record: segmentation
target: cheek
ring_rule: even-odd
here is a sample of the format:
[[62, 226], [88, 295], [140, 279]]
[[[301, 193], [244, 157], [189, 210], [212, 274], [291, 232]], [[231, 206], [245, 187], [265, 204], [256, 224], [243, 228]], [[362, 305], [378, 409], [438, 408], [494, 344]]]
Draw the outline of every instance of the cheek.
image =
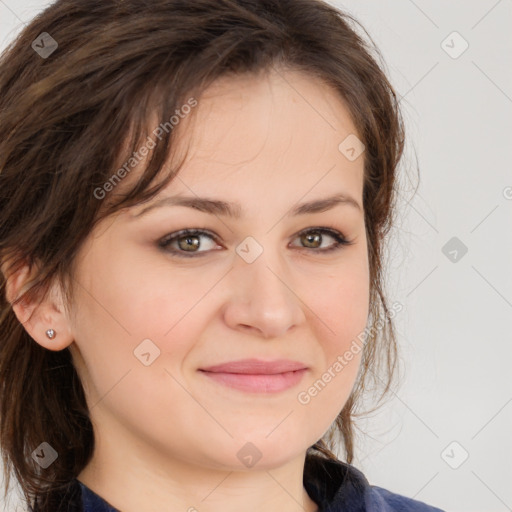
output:
[[151, 368], [175, 368], [192, 347], [192, 340], [197, 339], [205, 316], [201, 308], [203, 300], [217, 280], [218, 276], [198, 278], [185, 269], [173, 268], [162, 262], [151, 264], [124, 251], [114, 261], [106, 255], [108, 251], [99, 251], [94, 254], [90, 253], [86, 266], [81, 267], [77, 280], [83, 285], [79, 287], [76, 299], [77, 322], [74, 327], [75, 338], [91, 375], [99, 390], [107, 388], [130, 368], [146, 368], [136, 356], [142, 350], [151, 352]]
[[298, 403], [317, 418], [317, 428], [321, 423], [326, 430], [343, 407], [353, 388], [360, 365], [365, 329], [367, 325], [369, 310], [369, 274], [365, 259], [362, 257], [351, 264], [323, 278], [319, 283], [322, 287], [316, 293], [308, 295], [308, 305], [311, 309], [311, 325], [315, 326], [315, 336], [322, 350], [322, 363], [307, 382], [305, 382], [297, 396]]
[[112, 244], [108, 244], [88, 256], [87, 265], [82, 268], [78, 279], [85, 284], [86, 293], [81, 293], [80, 304], [77, 309], [83, 318], [100, 319], [102, 326], [113, 332], [133, 340], [151, 336], [162, 337], [179, 322], [207, 292], [210, 285], [203, 279], [199, 279], [189, 271], [173, 267], [162, 258], [153, 258], [142, 256], [135, 251], [116, 251], [115, 261], [108, 255], [114, 253]]
[[315, 293], [308, 293], [308, 305], [319, 318], [311, 325], [317, 325], [323, 334], [318, 333], [318, 339], [323, 340], [325, 353], [332, 357], [333, 353], [344, 349], [345, 345], [350, 345], [351, 340], [363, 331], [367, 323], [369, 311], [369, 275], [367, 263], [364, 257], [355, 254], [336, 271], [323, 276], [318, 282]]

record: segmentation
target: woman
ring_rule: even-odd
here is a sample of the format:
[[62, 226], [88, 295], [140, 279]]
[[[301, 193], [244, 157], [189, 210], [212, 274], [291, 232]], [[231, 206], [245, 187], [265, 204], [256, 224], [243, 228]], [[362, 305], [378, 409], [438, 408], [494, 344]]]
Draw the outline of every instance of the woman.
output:
[[[384, 382], [384, 394], [390, 387], [396, 360], [393, 314], [385, 299], [382, 269], [383, 241], [392, 221], [396, 169], [403, 150], [403, 127], [395, 92], [372, 55], [372, 48], [356, 33], [350, 17], [317, 0], [160, 0], [152, 1], [58, 0], [31, 22], [4, 55], [0, 64], [0, 152], [2, 297], [0, 325], [1, 443], [6, 471], [13, 470], [32, 511], [63, 511], [220, 510], [271, 511], [440, 510], [369, 484], [363, 474], [350, 464], [354, 454], [353, 422], [355, 409], [369, 382]], [[337, 433], [344, 446], [346, 463], [335, 456]]]

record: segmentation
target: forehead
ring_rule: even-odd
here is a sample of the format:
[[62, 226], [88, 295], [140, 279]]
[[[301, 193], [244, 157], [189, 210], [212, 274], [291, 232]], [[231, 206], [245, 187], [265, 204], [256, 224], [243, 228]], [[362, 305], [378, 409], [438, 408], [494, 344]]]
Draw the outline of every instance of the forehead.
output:
[[[339, 193], [361, 199], [362, 194], [364, 155], [351, 162], [340, 151], [339, 146], [347, 137], [357, 133], [350, 114], [341, 96], [333, 89], [318, 79], [296, 71], [277, 70], [258, 75], [240, 75], [223, 77], [208, 87], [200, 97], [192, 115], [183, 117], [176, 133], [175, 145], [186, 150], [186, 157], [178, 175], [157, 197], [177, 194], [215, 197], [256, 207], [274, 201], [296, 202]], [[134, 215], [143, 208], [137, 208]]]
[[[194, 140], [195, 158], [229, 155], [233, 163], [237, 163], [236, 158], [240, 156], [239, 164], [249, 157], [271, 155], [275, 157], [303, 155], [308, 154], [319, 159], [323, 150], [337, 149], [338, 143], [356, 130], [344, 100], [339, 93], [319, 79], [297, 71], [277, 69], [256, 75], [234, 75], [220, 78], [204, 91], [195, 114]], [[307, 147], [301, 146], [305, 139], [309, 141]]]

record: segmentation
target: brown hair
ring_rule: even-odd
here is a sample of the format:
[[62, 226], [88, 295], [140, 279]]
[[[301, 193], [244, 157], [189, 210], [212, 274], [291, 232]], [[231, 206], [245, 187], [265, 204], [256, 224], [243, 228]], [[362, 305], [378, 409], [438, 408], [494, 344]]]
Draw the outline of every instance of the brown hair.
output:
[[[0, 257], [11, 265], [0, 276], [0, 443], [5, 469], [7, 492], [12, 469], [28, 502], [36, 497], [40, 511], [56, 510], [51, 498], [85, 467], [93, 454], [94, 438], [83, 389], [68, 349], [52, 352], [35, 343], [18, 320], [5, 296], [7, 277], [25, 264], [38, 269], [32, 286], [23, 292], [31, 299], [44, 296], [54, 279], [61, 283], [69, 301], [72, 297], [73, 262], [80, 246], [98, 221], [109, 214], [153, 197], [175, 176], [178, 168], [157, 183], [163, 164], [169, 156], [175, 131], [167, 129], [152, 152], [148, 167], [127, 194], [107, 194], [108, 201], [98, 198], [97, 190], [111, 180], [119, 162], [126, 162], [147, 136], [147, 114], [154, 111], [163, 126], [191, 95], [198, 99], [202, 91], [217, 78], [232, 73], [257, 73], [273, 68], [299, 70], [334, 87], [346, 103], [365, 148], [363, 197], [370, 272], [370, 307], [369, 328], [356, 385], [328, 435], [310, 448], [334, 459], [333, 431], [341, 434], [347, 462], [353, 461], [355, 408], [370, 382], [383, 388], [381, 398], [389, 391], [397, 360], [395, 332], [384, 293], [383, 270], [383, 241], [393, 223], [397, 167], [403, 153], [404, 131], [397, 96], [377, 61], [383, 59], [369, 36], [370, 45], [356, 31], [357, 20], [318, 0], [112, 0], [57, 0], [31, 21], [0, 57]], [[55, 462], [43, 471], [30, 455], [45, 440], [59, 453]], [[41, 53], [52, 49], [46, 32], [59, 44], [50, 55]]]

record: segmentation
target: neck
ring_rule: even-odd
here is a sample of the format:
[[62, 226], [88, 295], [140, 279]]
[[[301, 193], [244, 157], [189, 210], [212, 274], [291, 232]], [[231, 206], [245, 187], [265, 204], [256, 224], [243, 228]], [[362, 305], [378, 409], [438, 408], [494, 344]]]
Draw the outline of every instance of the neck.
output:
[[147, 446], [125, 450], [120, 449], [121, 443], [101, 442], [96, 441], [94, 457], [78, 476], [79, 480], [111, 505], [124, 512], [160, 512], [164, 510], [181, 510], [189, 512], [259, 512], [263, 510], [270, 512], [316, 512], [319, 508], [307, 493], [303, 485], [303, 476], [305, 457], [304, 453], [286, 462], [278, 467], [240, 470], [207, 467], [157, 453], [149, 453]]

